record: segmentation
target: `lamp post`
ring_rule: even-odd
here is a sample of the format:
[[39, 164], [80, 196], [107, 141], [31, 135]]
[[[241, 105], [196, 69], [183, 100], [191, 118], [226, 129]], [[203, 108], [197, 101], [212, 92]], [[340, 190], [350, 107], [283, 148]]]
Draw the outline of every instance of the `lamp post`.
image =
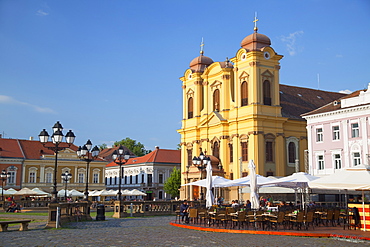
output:
[[6, 170], [2, 170], [1, 174], [0, 175], [2, 182], [2, 195], [1, 193], [2, 197], [2, 201], [4, 201], [4, 181], [7, 180], [7, 179], [10, 175], [10, 173], [5, 171]]
[[[202, 175], [204, 170], [205, 170], [209, 161], [209, 163], [211, 162], [210, 157], [207, 157], [202, 151], [199, 156], [199, 157], [194, 156], [193, 160], [192, 161], [195, 167], [196, 166], [200, 172], [200, 180], [202, 180]], [[200, 192], [201, 198], [202, 201], [203, 199], [203, 190], [201, 187], [201, 194]]]
[[66, 173], [62, 173], [61, 177], [62, 179], [65, 183], [65, 199], [67, 202], [67, 185], [68, 181], [72, 178], [72, 174], [67, 171], [64, 172]]
[[77, 151], [77, 155], [80, 159], [85, 161], [87, 163], [86, 172], [86, 181], [85, 196], [85, 200], [88, 201], [88, 197], [89, 193], [88, 191], [89, 175], [89, 168], [90, 162], [98, 158], [99, 153], [100, 151], [98, 147], [96, 145], [93, 149], [92, 147], [92, 143], [89, 139], [82, 148], [80, 146]]
[[54, 181], [52, 194], [52, 198], [51, 202], [56, 202], [58, 201], [57, 192], [57, 172], [58, 152], [63, 150], [69, 147], [73, 144], [75, 137], [74, 133], [70, 130], [69, 131], [66, 135], [65, 137], [67, 146], [59, 146], [62, 144], [63, 136], [64, 136], [62, 132], [63, 128], [61, 124], [60, 124], [58, 120], [54, 125], [52, 129], [53, 129], [53, 135], [51, 136], [52, 142], [53, 143], [48, 143], [49, 135], [45, 129], [42, 130], [39, 135], [39, 139], [43, 146], [53, 151], [54, 151], [55, 155], [54, 174]]
[[113, 153], [112, 156], [114, 162], [119, 165], [119, 183], [118, 194], [117, 192], [119, 202], [121, 202], [121, 190], [122, 172], [122, 165], [126, 163], [130, 156], [128, 152], [124, 152], [124, 149], [122, 145], [121, 144], [117, 151], [116, 149]]
[[[185, 184], [189, 183], [189, 170], [191, 165], [189, 162], [186, 166], [186, 175], [187, 175], [185, 183], [187, 183]], [[190, 194], [189, 196], [190, 192], [189, 194], [189, 188], [190, 187], [186, 186], [185, 193], [185, 199], [187, 199], [188, 201]]]

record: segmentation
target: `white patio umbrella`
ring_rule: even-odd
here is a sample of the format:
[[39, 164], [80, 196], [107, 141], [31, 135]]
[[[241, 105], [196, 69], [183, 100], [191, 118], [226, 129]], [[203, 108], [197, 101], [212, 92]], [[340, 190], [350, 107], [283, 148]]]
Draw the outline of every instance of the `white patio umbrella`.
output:
[[257, 178], [256, 174], [255, 165], [253, 160], [250, 160], [249, 163], [248, 167], [250, 172], [250, 188], [251, 192], [250, 195], [251, 209], [253, 209], [255, 210], [259, 208], [259, 197], [257, 193]]
[[22, 188], [22, 189], [14, 193], [14, 195], [18, 195], [31, 196], [36, 196], [38, 193], [28, 188]]
[[69, 191], [67, 189], [67, 193], [66, 195], [65, 193], [65, 189], [61, 189], [63, 190], [59, 190], [57, 194], [57, 197], [65, 197], [63, 196], [67, 195], [67, 197], [71, 196], [69, 195]]
[[10, 189], [4, 190], [4, 195], [15, 195], [13, 194], [17, 192], [18, 191], [13, 188], [8, 188]]
[[[343, 169], [335, 173], [315, 180], [308, 183], [310, 188], [325, 189], [336, 189], [341, 190], [345, 189], [350, 190], [358, 190], [362, 191], [362, 203], [363, 211], [365, 211], [364, 198], [364, 190], [370, 190], [370, 166], [360, 165], [359, 166], [348, 168]], [[365, 212], [363, 215], [364, 227], [364, 231], [366, 231], [366, 227]]]
[[[212, 186], [215, 187], [229, 187], [227, 186], [222, 185], [227, 182], [231, 181], [233, 181], [220, 176], [212, 176]], [[186, 184], [184, 184], [181, 186], [194, 185], [204, 187], [208, 186], [207, 185], [207, 179], [204, 179], [200, 180]]]
[[[309, 174], [303, 172], [299, 172], [297, 173], [293, 173], [292, 175], [280, 178], [263, 184], [264, 185], [276, 186], [281, 187], [292, 188], [296, 190], [301, 189], [302, 193], [302, 203], [304, 209], [305, 207], [305, 200], [303, 194], [307, 193], [308, 183], [315, 180], [319, 178], [320, 177], [313, 176]], [[297, 202], [297, 197], [296, 200]]]
[[38, 188], [33, 188], [32, 190], [38, 193], [37, 196], [42, 197], [47, 197], [52, 195]]
[[146, 193], [140, 191], [136, 189], [134, 189], [130, 191], [130, 195], [135, 196], [146, 196]]
[[214, 199], [213, 192], [212, 194], [212, 189], [213, 185], [212, 184], [213, 180], [212, 175], [212, 168], [211, 161], [208, 161], [208, 163], [206, 169], [206, 174], [207, 172], [206, 179], [206, 207], [209, 208], [213, 205]]
[[[220, 186], [224, 187], [241, 186], [250, 186], [251, 176], [251, 174], [248, 175], [248, 176], [233, 180], [220, 184]], [[259, 186], [265, 183], [270, 182], [276, 180], [271, 178], [266, 177], [256, 174], [256, 185]]]
[[80, 197], [84, 196], [84, 193], [78, 191], [74, 189], [71, 190], [67, 192], [69, 192], [69, 196], [72, 197]]

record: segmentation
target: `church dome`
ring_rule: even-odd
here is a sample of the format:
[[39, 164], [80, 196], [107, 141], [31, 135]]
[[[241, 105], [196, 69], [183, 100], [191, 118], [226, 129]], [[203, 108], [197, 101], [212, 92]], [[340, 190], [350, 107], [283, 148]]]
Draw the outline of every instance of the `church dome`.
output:
[[271, 41], [270, 40], [266, 35], [255, 32], [253, 34], [249, 35], [243, 39], [241, 43], [241, 47], [246, 49], [249, 50], [260, 50], [264, 47], [267, 47], [271, 45]]
[[201, 55], [193, 59], [190, 63], [190, 68], [195, 71], [204, 71], [205, 68], [213, 63], [214, 61], [210, 58], [201, 54]]

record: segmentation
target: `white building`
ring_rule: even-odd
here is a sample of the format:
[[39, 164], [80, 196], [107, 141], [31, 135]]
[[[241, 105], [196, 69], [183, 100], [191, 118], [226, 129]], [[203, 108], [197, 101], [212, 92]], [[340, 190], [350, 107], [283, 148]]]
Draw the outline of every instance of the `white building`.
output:
[[[157, 200], [166, 200], [172, 198], [164, 192], [163, 187], [164, 183], [171, 173], [174, 167], [180, 170], [181, 155], [181, 151], [177, 150], [159, 149], [157, 146], [156, 149], [147, 155], [140, 157], [130, 158], [122, 167], [122, 172], [121, 189], [137, 189], [147, 194], [144, 198], [140, 197], [139, 199], [150, 200], [156, 199]], [[105, 172], [105, 180], [106, 188], [117, 190], [119, 186], [119, 165], [113, 162], [107, 164]]]

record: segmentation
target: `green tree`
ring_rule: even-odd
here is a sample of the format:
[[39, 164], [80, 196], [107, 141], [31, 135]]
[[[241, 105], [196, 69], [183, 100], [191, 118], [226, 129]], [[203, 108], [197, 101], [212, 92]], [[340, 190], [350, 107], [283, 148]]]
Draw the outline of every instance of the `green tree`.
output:
[[99, 145], [100, 150], [106, 149], [107, 148], [107, 144], [103, 143], [104, 144]]
[[127, 148], [137, 156], [142, 156], [151, 152], [151, 150], [146, 150], [144, 146], [144, 145], [139, 142], [135, 142], [137, 141], [132, 139], [128, 137], [124, 139], [120, 140], [122, 141], [117, 141], [113, 144], [116, 146], [117, 146], [121, 145], [126, 147]]
[[181, 185], [181, 171], [175, 167], [174, 167], [172, 172], [171, 173], [169, 178], [165, 181], [164, 186], [164, 191], [172, 196], [172, 198], [177, 197], [179, 197], [180, 193], [179, 189]]

